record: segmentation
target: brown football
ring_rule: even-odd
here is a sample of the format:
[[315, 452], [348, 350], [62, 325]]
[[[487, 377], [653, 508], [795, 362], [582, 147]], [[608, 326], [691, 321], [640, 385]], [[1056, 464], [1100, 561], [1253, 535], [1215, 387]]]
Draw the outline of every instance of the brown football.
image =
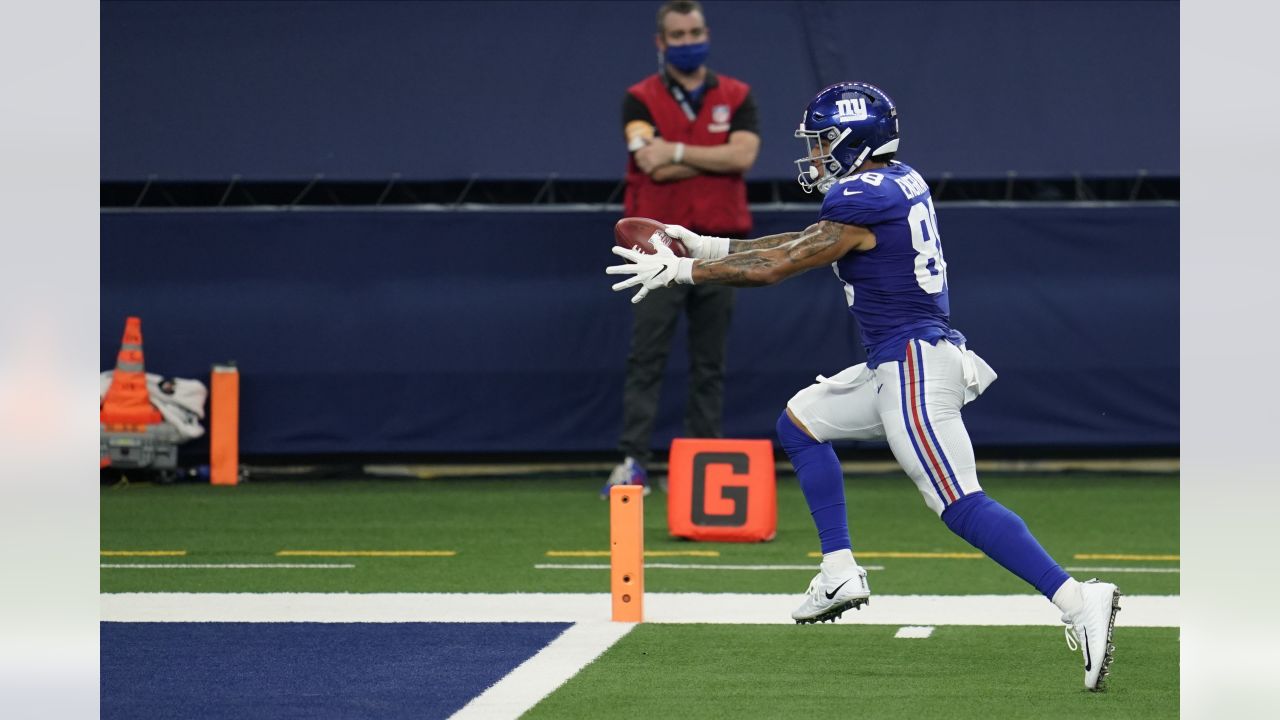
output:
[[637, 250], [646, 254], [655, 254], [654, 242], [664, 242], [676, 256], [688, 258], [689, 254], [683, 242], [676, 238], [667, 235], [664, 231], [665, 225], [655, 220], [641, 217], [624, 217], [615, 224], [615, 241], [618, 246]]

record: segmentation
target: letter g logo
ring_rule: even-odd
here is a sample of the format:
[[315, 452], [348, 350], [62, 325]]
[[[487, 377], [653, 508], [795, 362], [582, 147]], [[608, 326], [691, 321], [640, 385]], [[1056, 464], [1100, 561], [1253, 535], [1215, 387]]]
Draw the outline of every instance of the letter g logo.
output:
[[721, 498], [732, 501], [733, 509], [729, 514], [714, 514], [707, 512], [706, 503], [707, 468], [712, 465], [728, 465], [732, 468], [733, 474], [746, 476], [750, 469], [750, 461], [747, 454], [740, 452], [700, 452], [694, 456], [692, 472], [692, 520], [695, 525], [706, 526], [736, 527], [745, 525], [747, 520], [749, 488], [746, 484], [738, 486], [724, 486], [721, 490]]

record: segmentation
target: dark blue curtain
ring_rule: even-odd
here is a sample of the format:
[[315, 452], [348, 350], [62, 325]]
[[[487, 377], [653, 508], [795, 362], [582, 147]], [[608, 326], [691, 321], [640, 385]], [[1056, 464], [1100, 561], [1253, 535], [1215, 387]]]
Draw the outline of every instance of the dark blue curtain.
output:
[[[312, 211], [103, 212], [101, 227], [101, 364], [112, 368], [126, 315], [142, 316], [148, 371], [206, 380], [210, 364], [234, 359], [242, 372], [241, 446], [244, 453], [486, 452], [609, 450], [616, 441], [630, 318], [628, 297], [609, 290], [613, 212], [562, 212]], [[1178, 210], [1176, 206], [941, 206], [937, 209], [950, 273], [953, 320], [1001, 377], [965, 414], [977, 444], [1074, 446], [1175, 445], [1178, 441]], [[770, 437], [774, 420], [790, 395], [814, 379], [863, 360], [839, 283], [830, 273], [817, 270], [774, 287], [740, 291], [729, 346], [725, 430], [731, 436]], [[687, 362], [681, 337], [671, 360], [656, 442], [660, 448], [680, 431]], [[812, 211], [756, 212], [759, 234], [802, 228], [814, 219]]]
[[[636, 2], [104, 2], [101, 7], [101, 173], [107, 180], [228, 180], [236, 173], [251, 181], [308, 178], [384, 180], [399, 172], [404, 179], [529, 178], [617, 179], [625, 168], [620, 106], [626, 87], [655, 71], [654, 18], [659, 0]], [[903, 143], [901, 158], [930, 177], [1002, 177], [1010, 169], [1026, 177], [1089, 175], [1178, 175], [1179, 18], [1177, 2], [984, 1], [904, 2], [706, 2], [712, 45], [709, 66], [751, 83], [759, 103], [763, 144], [752, 178], [790, 178], [803, 149], [791, 136], [805, 103], [823, 86], [841, 80], [867, 80], [883, 87], [900, 105]]]

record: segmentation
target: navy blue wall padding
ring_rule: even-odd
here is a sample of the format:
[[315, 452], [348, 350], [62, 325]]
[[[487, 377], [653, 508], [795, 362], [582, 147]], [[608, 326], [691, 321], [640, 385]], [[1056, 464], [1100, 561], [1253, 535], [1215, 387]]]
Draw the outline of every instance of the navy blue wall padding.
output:
[[[629, 293], [613, 293], [603, 268], [620, 260], [610, 253], [615, 212], [555, 212], [314, 211], [232, 211], [104, 212], [101, 217], [101, 368], [113, 368], [126, 315], [142, 316], [148, 372], [207, 379], [210, 363], [235, 359], [241, 368], [241, 449], [245, 454], [594, 451], [613, 449], [621, 421], [621, 395], [630, 321]], [[964, 414], [976, 444], [1069, 446], [1174, 445], [1178, 442], [1178, 208], [1174, 206], [979, 206], [939, 204], [938, 216], [949, 268], [953, 322], [1001, 376]], [[820, 373], [829, 375], [863, 359], [840, 285], [832, 274], [821, 268], [773, 287], [739, 291], [730, 337], [724, 427], [729, 436], [769, 438], [785, 401]], [[655, 448], [680, 433], [687, 369], [682, 322], [664, 391]], [[755, 212], [758, 234], [801, 229], [816, 219], [815, 210]]]
[[[106, 2], [101, 5], [101, 174], [105, 180], [229, 180], [237, 172], [249, 181], [309, 178], [386, 180], [395, 172], [407, 179], [526, 178], [618, 179], [626, 164], [619, 117], [624, 90], [657, 68], [653, 40], [657, 0], [633, 2]], [[791, 136], [805, 105], [822, 86], [845, 79], [876, 82], [897, 101], [902, 115], [902, 158], [930, 177], [1001, 177], [1010, 169], [1026, 177], [1089, 175], [1179, 174], [1179, 15], [1177, 2], [934, 2], [908, 0], [899, 2], [706, 2], [712, 47], [709, 65], [753, 84], [760, 109], [763, 144], [752, 178], [791, 178], [804, 147]]]
[[183, 718], [189, 720], [236, 718], [344, 718], [412, 719], [447, 718], [562, 634], [570, 623], [349, 623], [103, 622], [101, 627], [101, 717], [105, 720], [120, 718]]

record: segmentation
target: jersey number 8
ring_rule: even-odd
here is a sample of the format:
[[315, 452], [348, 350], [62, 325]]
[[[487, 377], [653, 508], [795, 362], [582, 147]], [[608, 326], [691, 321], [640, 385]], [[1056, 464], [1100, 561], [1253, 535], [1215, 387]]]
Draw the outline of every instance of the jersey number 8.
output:
[[943, 256], [935, 211], [931, 198], [927, 198], [925, 202], [918, 202], [912, 205], [908, 218], [913, 246], [917, 253], [914, 264], [916, 280], [919, 285], [926, 293], [936, 294], [944, 290], [946, 279], [946, 264]]

